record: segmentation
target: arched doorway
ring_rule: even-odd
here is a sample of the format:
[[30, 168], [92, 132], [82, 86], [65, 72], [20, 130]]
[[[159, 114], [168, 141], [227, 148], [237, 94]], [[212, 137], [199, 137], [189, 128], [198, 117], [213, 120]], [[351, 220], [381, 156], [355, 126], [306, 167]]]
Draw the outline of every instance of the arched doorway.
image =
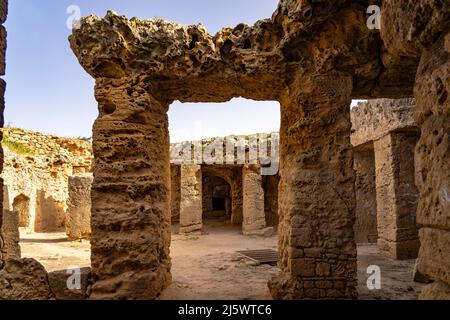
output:
[[203, 216], [203, 220], [219, 219], [222, 220], [231, 220], [231, 215], [232, 205], [231, 201], [232, 197], [231, 192], [231, 185], [222, 178], [213, 175], [205, 174], [202, 178], [202, 188]]
[[23, 227], [25, 228], [29, 227], [31, 214], [30, 216], [30, 198], [22, 194], [21, 194], [14, 198], [13, 205], [13, 210], [18, 213], [19, 219], [19, 227]]
[[[242, 166], [238, 165], [202, 165], [202, 176], [207, 177], [214, 177], [216, 183], [222, 183], [222, 189], [224, 185], [228, 185], [228, 197], [230, 200], [229, 207], [229, 216], [231, 224], [236, 225], [241, 225], [243, 221], [243, 203], [242, 180]], [[219, 187], [217, 191], [216, 203], [217, 209], [221, 206], [226, 206], [227, 197], [220, 196], [220, 191], [223, 195], [223, 190], [221, 191]], [[202, 190], [206, 190], [204, 186]]]

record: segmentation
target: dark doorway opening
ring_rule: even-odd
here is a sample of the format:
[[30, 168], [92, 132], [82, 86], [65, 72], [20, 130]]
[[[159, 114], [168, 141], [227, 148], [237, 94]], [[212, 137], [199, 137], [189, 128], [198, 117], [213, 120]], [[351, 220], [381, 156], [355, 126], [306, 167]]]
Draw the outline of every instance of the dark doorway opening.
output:
[[225, 199], [226, 198], [216, 198], [216, 197], [212, 199], [213, 205], [213, 211], [224, 211], [226, 210]]

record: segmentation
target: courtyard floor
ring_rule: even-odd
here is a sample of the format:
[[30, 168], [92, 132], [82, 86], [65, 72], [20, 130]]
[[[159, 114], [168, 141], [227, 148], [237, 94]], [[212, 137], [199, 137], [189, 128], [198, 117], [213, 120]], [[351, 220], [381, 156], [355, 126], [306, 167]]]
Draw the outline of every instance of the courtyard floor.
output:
[[[187, 236], [176, 234], [177, 226], [174, 226], [174, 233], [172, 237], [171, 250], [173, 283], [163, 292], [161, 299], [169, 300], [174, 299], [252, 300], [257, 299], [270, 299], [267, 281], [278, 273], [279, 269], [275, 266], [265, 265], [256, 265], [251, 261], [240, 257], [235, 251], [242, 250], [265, 249], [277, 249], [277, 236], [264, 238], [258, 237], [246, 237], [241, 234], [239, 227], [231, 227], [221, 222], [209, 222], [204, 226], [205, 234]], [[378, 251], [376, 245], [358, 245], [358, 289], [360, 299], [417, 299], [423, 285], [412, 282], [413, 260], [398, 261], [381, 256]], [[33, 257], [43, 264], [48, 271], [62, 270], [71, 267], [85, 267], [90, 265], [90, 241], [72, 242], [67, 241], [65, 233], [29, 234], [21, 233], [21, 240], [22, 257]], [[369, 291], [366, 284], [368, 278], [367, 269], [369, 265], [379, 266], [381, 270], [381, 289]]]

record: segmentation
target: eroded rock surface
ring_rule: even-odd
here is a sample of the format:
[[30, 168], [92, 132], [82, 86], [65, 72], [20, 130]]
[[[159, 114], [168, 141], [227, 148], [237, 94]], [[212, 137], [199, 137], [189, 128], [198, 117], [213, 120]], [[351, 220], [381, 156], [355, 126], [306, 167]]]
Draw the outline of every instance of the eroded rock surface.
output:
[[96, 159], [94, 170], [94, 181], [92, 186], [91, 247], [92, 278], [94, 282], [90, 299], [155, 299], [171, 281], [169, 249], [171, 227], [170, 198], [170, 155], [167, 112], [169, 107], [167, 101], [161, 101], [150, 95], [142, 84], [134, 83], [125, 79], [104, 79], [97, 83], [95, 92], [99, 105], [100, 112], [93, 129], [93, 148]]
[[66, 230], [69, 240], [89, 239], [91, 234], [91, 187], [93, 179], [92, 174], [80, 174], [78, 175], [69, 177], [68, 182], [68, 206], [66, 222], [65, 224]]
[[65, 229], [65, 225], [68, 194], [68, 179], [70, 175], [91, 171], [93, 161], [92, 148], [89, 142], [78, 139], [63, 138], [55, 136], [51, 136], [26, 130], [8, 127], [3, 129], [4, 168], [1, 176], [4, 181], [3, 196], [3, 208], [17, 211], [19, 216], [19, 226], [29, 231], [42, 232], [60, 231]]
[[85, 300], [88, 296], [88, 292], [89, 280], [91, 269], [89, 268], [81, 268], [80, 273], [73, 277], [75, 271], [71, 270], [65, 270], [50, 272], [48, 274], [48, 279], [51, 290], [53, 294], [57, 300]]
[[353, 151], [350, 141], [350, 111], [351, 79], [343, 75], [313, 76], [306, 81], [299, 77], [293, 86], [286, 92], [281, 101], [282, 124], [280, 134], [280, 164], [279, 209], [280, 223], [279, 227], [280, 275], [269, 282], [269, 286], [272, 296], [276, 299], [285, 299], [356, 298], [356, 247], [353, 228], [355, 220], [355, 174], [353, 168]]
[[19, 226], [19, 218], [18, 213], [14, 211], [4, 210], [3, 213], [3, 222], [2, 227], [0, 231], [0, 235], [2, 239], [3, 243], [0, 249], [3, 260], [20, 259], [21, 257], [21, 252], [19, 243], [20, 239]]
[[450, 109], [450, 31], [423, 53], [416, 81], [415, 94], [417, 105], [415, 116], [422, 129], [421, 137], [416, 147], [416, 183], [421, 194], [417, 214], [417, 221], [420, 227], [420, 240], [421, 244], [418, 268], [424, 273], [442, 284], [435, 284], [425, 290], [421, 298], [425, 298], [448, 297], [450, 282], [450, 257], [448, 248], [450, 243]]
[[0, 270], [0, 299], [9, 300], [47, 300], [53, 297], [52, 296], [48, 281], [48, 276], [46, 271], [40, 263], [33, 259], [18, 259], [14, 260], [9, 260], [5, 262], [3, 269]]
[[[71, 46], [83, 67], [95, 78], [119, 78], [130, 77], [138, 81], [145, 81], [152, 91], [162, 93], [167, 100], [224, 102], [237, 95], [257, 100], [277, 100], [286, 85], [291, 82], [298, 67], [314, 73], [325, 73], [336, 70], [355, 74], [354, 97], [400, 97], [412, 92], [413, 81], [405, 75], [414, 76], [418, 61], [409, 62], [409, 69], [405, 69], [406, 63], [389, 59], [380, 59], [381, 53], [377, 48], [382, 46], [379, 36], [367, 28], [366, 10], [370, 1], [359, 1], [337, 0], [320, 2], [289, 0], [281, 1], [272, 18], [258, 21], [252, 26], [240, 24], [234, 28], [224, 28], [215, 35], [210, 35], [202, 25], [184, 26], [159, 19], [141, 20], [134, 18], [130, 20], [111, 11], [102, 19], [93, 15], [82, 20], [81, 27], [74, 31], [70, 39]], [[403, 75], [399, 81], [399, 70]]]

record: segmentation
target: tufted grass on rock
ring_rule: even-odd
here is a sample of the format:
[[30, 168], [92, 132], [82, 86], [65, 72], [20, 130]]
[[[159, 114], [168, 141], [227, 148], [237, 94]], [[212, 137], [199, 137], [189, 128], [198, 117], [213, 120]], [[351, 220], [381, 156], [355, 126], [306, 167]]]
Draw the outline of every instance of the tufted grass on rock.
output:
[[2, 147], [6, 147], [7, 148], [12, 152], [22, 155], [30, 155], [34, 154], [32, 150], [27, 146], [21, 143], [10, 140], [9, 136], [5, 133], [4, 132], [3, 137], [3, 138], [1, 142]]

